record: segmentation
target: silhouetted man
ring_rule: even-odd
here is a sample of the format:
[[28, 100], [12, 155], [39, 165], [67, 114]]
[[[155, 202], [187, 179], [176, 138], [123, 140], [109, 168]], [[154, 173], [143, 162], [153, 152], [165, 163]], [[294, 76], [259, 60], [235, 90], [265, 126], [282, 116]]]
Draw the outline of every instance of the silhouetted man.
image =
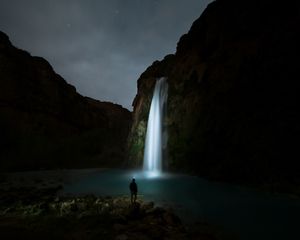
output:
[[135, 181], [135, 178], [133, 178], [132, 181], [129, 186], [131, 193], [131, 203], [135, 203], [136, 201], [138, 189], [137, 185]]

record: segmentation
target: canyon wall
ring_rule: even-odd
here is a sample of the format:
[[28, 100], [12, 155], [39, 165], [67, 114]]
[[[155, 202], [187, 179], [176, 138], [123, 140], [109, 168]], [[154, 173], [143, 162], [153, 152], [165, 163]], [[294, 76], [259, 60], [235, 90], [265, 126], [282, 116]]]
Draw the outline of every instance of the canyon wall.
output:
[[15, 48], [4, 33], [0, 31], [0, 167], [1, 171], [10, 170], [19, 170], [60, 168], [122, 166], [126, 156], [126, 143], [131, 123], [131, 113], [127, 110], [118, 105], [107, 102], [101, 102], [78, 94], [73, 86], [69, 84], [60, 76], [56, 73], [45, 59], [38, 57], [34, 57], [22, 50]]
[[165, 167], [170, 170], [191, 173], [217, 180], [237, 182], [260, 183], [286, 182], [300, 184], [300, 168], [298, 148], [299, 124], [298, 84], [299, 78], [299, 4], [296, 0], [279, 3], [268, 0], [263, 1], [253, 0], [240, 1], [234, 0], [218, 0], [208, 5], [203, 14], [193, 23], [189, 32], [181, 37], [175, 54], [166, 56], [162, 61], [156, 61], [138, 78], [138, 91], [134, 101], [133, 124], [130, 135], [129, 145], [130, 159], [128, 165], [140, 168], [143, 159], [144, 141], [150, 104], [156, 79], [163, 76], [168, 78], [169, 89], [168, 106], [168, 115], [164, 122], [169, 132], [167, 157], [165, 159]]

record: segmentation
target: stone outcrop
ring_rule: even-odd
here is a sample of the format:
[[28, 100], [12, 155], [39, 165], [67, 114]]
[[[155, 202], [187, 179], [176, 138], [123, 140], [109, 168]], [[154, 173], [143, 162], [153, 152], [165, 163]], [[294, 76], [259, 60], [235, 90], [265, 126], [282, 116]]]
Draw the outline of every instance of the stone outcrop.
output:
[[[22, 238], [31, 239], [79, 239], [105, 239], [120, 240], [124, 239], [141, 240], [163, 239], [186, 240], [201, 239], [212, 240], [233, 239], [229, 233], [203, 222], [187, 226], [184, 225], [172, 209], [156, 207], [153, 202], [145, 202], [141, 200], [133, 204], [130, 203], [130, 198], [127, 196], [109, 197], [89, 195], [78, 197], [55, 197], [55, 189], [49, 189], [19, 188], [17, 189], [11, 189], [0, 193], [0, 227], [2, 239], [18, 239]], [[10, 195], [14, 196], [7, 202], [7, 196], [12, 197]]]
[[200, 17], [193, 24], [189, 32], [181, 37], [175, 54], [153, 63], [138, 79], [138, 92], [134, 101], [133, 125], [130, 136], [130, 165], [141, 166], [149, 107], [156, 79], [163, 76], [167, 77], [169, 85], [168, 115], [164, 122], [169, 132], [167, 165], [171, 170], [188, 172], [215, 179], [228, 181], [254, 183], [293, 183], [300, 184], [300, 167], [297, 141], [299, 134], [299, 105], [297, 100], [299, 92], [298, 82], [299, 76], [299, 5], [298, 1], [288, 1], [283, 4], [268, 0], [260, 1], [217, 0], [209, 5]]
[[101, 102], [78, 94], [73, 86], [69, 84], [53, 70], [51, 66], [44, 58], [34, 57], [22, 50], [15, 48], [4, 33], [0, 31], [0, 166], [1, 170], [16, 170], [48, 168], [89, 167], [120, 166], [124, 162], [126, 151], [126, 142], [131, 122], [131, 113], [127, 110], [118, 105], [107, 102]]

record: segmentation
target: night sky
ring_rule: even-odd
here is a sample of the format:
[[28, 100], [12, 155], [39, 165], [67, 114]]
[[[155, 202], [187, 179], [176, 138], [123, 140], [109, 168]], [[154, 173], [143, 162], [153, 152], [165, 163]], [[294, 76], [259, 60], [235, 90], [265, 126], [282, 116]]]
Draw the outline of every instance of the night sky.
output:
[[65, 78], [67, 82], [75, 86], [78, 92], [83, 95], [120, 104], [131, 110], [131, 104], [136, 92], [136, 82], [141, 73], [154, 61], [162, 59], [167, 54], [174, 53], [180, 36], [188, 31], [193, 21], [197, 19], [211, 0], [94, 0], [0, 0], [0, 29], [9, 35], [12, 42], [16, 47], [29, 51], [33, 55], [40, 56], [46, 58], [54, 68], [55, 71]]

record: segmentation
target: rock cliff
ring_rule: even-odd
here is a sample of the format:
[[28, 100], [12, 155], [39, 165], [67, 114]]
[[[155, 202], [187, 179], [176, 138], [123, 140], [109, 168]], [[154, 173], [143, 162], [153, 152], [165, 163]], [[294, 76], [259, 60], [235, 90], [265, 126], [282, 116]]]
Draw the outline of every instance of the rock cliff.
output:
[[121, 166], [125, 158], [127, 136], [129, 132], [131, 121], [131, 113], [127, 110], [118, 105], [106, 102], [101, 102], [78, 94], [73, 86], [69, 84], [60, 76], [56, 73], [45, 59], [38, 57], [33, 57], [28, 53], [14, 47], [4, 33], [0, 31], [0, 164], [1, 170], [32, 169], [48, 168]]
[[150, 103], [156, 78], [163, 76], [167, 77], [169, 86], [168, 115], [164, 123], [168, 128], [169, 135], [166, 165], [172, 170], [193, 173], [210, 178], [237, 182], [260, 183], [289, 182], [300, 184], [300, 166], [297, 145], [299, 133], [299, 106], [297, 98], [300, 89], [298, 85], [299, 73], [299, 4], [296, 0], [279, 3], [268, 0], [260, 1], [217, 0], [209, 5], [200, 17], [193, 24], [189, 32], [181, 37], [175, 55], [170, 55], [161, 61], [154, 62], [138, 79], [138, 92], [134, 101], [133, 124], [130, 136], [130, 166], [140, 166], [143, 158], [144, 140]]

